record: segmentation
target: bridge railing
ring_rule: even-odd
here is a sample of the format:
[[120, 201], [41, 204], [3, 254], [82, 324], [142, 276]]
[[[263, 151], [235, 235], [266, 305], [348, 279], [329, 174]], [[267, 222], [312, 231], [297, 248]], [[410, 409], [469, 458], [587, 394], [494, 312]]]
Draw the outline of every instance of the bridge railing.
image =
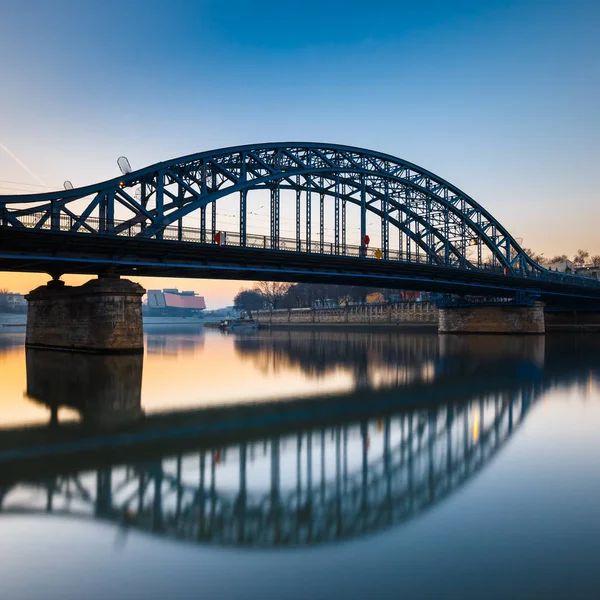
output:
[[[274, 244], [270, 235], [247, 234], [245, 246], [239, 232], [220, 230], [220, 245], [225, 246], [255, 248], [304, 253], [377, 259], [376, 253], [377, 248], [366, 249], [362, 246], [323, 240], [297, 240], [293, 238], [279, 237]], [[44, 230], [56, 230], [80, 234], [91, 233], [103, 235], [116, 235], [124, 237], [136, 237], [141, 235], [145, 225], [134, 220], [122, 221], [115, 220], [111, 231], [103, 231], [101, 221], [98, 217], [87, 217], [84, 224], [77, 225], [77, 219], [61, 212], [59, 219], [52, 224], [47, 211], [18, 216], [19, 222], [26, 228]], [[517, 276], [542, 282], [550, 282], [589, 288], [600, 288], [600, 281], [595, 278], [560, 272], [549, 271], [543, 268], [519, 271]], [[181, 226], [174, 224], [164, 228], [162, 235], [163, 240], [201, 243], [215, 245], [213, 230]], [[420, 252], [407, 252], [390, 248], [386, 253], [382, 253], [380, 259], [385, 260], [434, 266], [439, 264], [434, 256]], [[474, 267], [478, 270], [500, 275], [509, 275], [502, 265], [484, 263]]]

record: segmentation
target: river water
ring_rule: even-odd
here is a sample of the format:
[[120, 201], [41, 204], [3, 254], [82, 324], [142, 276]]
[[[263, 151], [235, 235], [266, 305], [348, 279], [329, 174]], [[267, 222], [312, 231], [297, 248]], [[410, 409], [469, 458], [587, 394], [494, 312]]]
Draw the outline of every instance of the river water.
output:
[[0, 597], [9, 599], [202, 598], [600, 598], [600, 338], [592, 334], [532, 336], [446, 336], [342, 330], [282, 331], [229, 334], [199, 328], [166, 326], [147, 329], [144, 356], [96, 357], [24, 349], [24, 333], [14, 327], [0, 335]]

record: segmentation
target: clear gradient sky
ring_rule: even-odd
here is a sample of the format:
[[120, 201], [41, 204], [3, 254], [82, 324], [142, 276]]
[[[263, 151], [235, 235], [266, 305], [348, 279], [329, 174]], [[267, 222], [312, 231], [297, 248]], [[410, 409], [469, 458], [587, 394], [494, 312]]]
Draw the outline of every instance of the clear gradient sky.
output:
[[[600, 254], [597, 171], [600, 164], [600, 4], [595, 0], [442, 0], [354, 2], [216, 1], [0, 0], [0, 145], [0, 182], [0, 193], [42, 190], [41, 184], [58, 189], [67, 178], [77, 187], [117, 176], [116, 157], [126, 154], [134, 168], [198, 151], [244, 143], [297, 140], [337, 142], [383, 151], [422, 165], [462, 188], [492, 212], [523, 244], [545, 254], [574, 253], [580, 246]], [[147, 288], [173, 284], [205, 294], [209, 308], [226, 305], [245, 282], [141, 280]], [[0, 286], [23, 292], [47, 280], [46, 276], [0, 274]]]

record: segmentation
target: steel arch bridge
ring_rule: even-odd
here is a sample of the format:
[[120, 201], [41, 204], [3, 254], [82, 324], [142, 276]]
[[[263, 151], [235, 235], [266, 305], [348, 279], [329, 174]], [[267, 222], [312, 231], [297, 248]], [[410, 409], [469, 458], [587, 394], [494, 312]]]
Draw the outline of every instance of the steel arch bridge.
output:
[[377, 152], [342, 145], [318, 143], [267, 143], [214, 150], [159, 163], [99, 184], [44, 194], [0, 196], [0, 269], [50, 272], [97, 272], [109, 266], [123, 274], [168, 275], [294, 281], [322, 281], [498, 295], [530, 290], [545, 295], [600, 298], [600, 283], [592, 279], [548, 271], [531, 259], [503, 226], [488, 211], [461, 190], [431, 172], [399, 158]]
[[[301, 432], [285, 437], [275, 436], [222, 449], [190, 453], [144, 463], [104, 466], [95, 470], [51, 477], [39, 482], [23, 482], [0, 490], [0, 514], [52, 514], [77, 518], [93, 518], [168, 537], [203, 544], [253, 548], [290, 547], [339, 542], [397, 526], [434, 507], [475, 477], [501, 450], [520, 425], [542, 389], [535, 386], [524, 386], [519, 392], [495, 392], [463, 404], [442, 405], [433, 409], [417, 410], [391, 417]], [[216, 470], [226, 451], [230, 467], [228, 481], [219, 484]], [[252, 480], [261, 469], [265, 474], [266, 489], [252, 489]], [[263, 454], [262, 466], [251, 468], [256, 454]], [[381, 437], [376, 449], [373, 435]]]

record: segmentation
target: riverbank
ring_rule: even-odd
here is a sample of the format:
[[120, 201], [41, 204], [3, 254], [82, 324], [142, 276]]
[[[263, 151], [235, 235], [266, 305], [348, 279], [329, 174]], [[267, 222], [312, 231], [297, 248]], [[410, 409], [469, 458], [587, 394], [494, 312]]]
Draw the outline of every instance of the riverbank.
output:
[[414, 331], [418, 329], [426, 331], [437, 330], [438, 322], [438, 310], [432, 302], [399, 302], [390, 304], [367, 305], [317, 309], [313, 308], [296, 309], [261, 310], [253, 312], [253, 318], [258, 324], [260, 328], [280, 328], [335, 327], [355, 327], [361, 329], [365, 327], [405, 328]]

